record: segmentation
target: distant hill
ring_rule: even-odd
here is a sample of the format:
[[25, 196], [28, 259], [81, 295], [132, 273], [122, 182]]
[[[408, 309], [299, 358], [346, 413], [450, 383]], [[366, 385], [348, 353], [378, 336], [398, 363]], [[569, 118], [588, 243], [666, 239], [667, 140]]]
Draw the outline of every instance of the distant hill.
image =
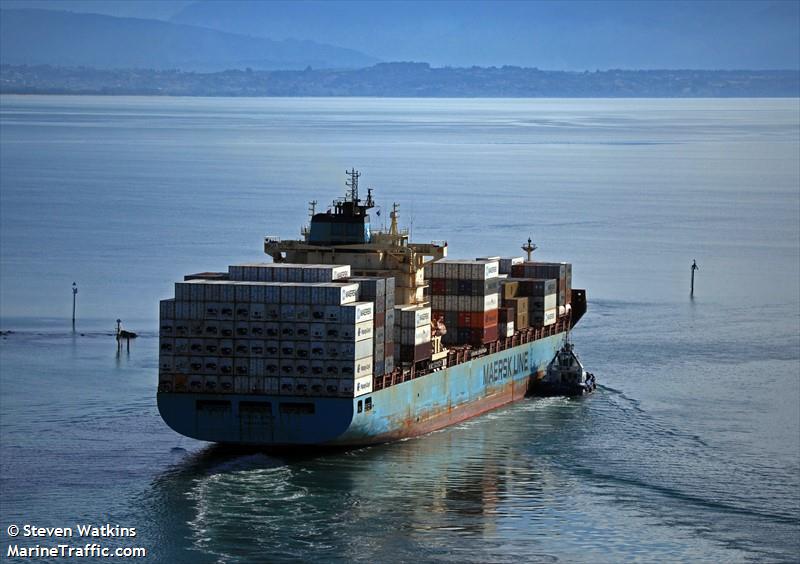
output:
[[175, 71], [109, 70], [20, 66], [0, 66], [0, 93], [43, 94], [126, 94], [192, 96], [364, 96], [387, 97], [800, 97], [800, 71], [707, 71], [689, 70], [570, 72], [514, 67], [433, 68], [424, 63], [381, 63], [368, 68], [351, 70], [257, 71], [227, 71], [207, 74]]
[[411, 60], [428, 62], [436, 66], [491, 66], [514, 65], [554, 70], [637, 69], [799, 69], [800, 61], [800, 3], [796, 0], [685, 0], [656, 1], [608, 0], [532, 1], [504, 0], [379, 0], [200, 0], [182, 7], [170, 21], [277, 39], [289, 37], [319, 41], [356, 49], [365, 49], [385, 61]]
[[358, 68], [374, 64], [378, 60], [358, 51], [305, 40], [286, 39], [278, 41], [209, 29], [201, 27], [144, 19], [34, 9], [0, 10], [0, 63], [8, 65], [36, 65], [87, 66], [97, 68], [137, 68], [212, 71], [236, 68], [269, 69], [341, 68]]

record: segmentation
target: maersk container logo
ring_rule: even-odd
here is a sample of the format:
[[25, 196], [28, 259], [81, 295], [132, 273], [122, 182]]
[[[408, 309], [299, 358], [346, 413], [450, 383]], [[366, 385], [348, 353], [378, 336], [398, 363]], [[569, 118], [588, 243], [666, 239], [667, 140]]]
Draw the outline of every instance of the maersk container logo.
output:
[[483, 377], [484, 385], [490, 385], [517, 375], [528, 372], [529, 368], [528, 355], [528, 351], [523, 352], [490, 362], [483, 366]]
[[354, 392], [355, 391], [354, 395], [357, 396], [372, 392], [372, 376], [364, 376], [355, 380]]
[[363, 373], [367, 372], [371, 370], [371, 362], [357, 361], [356, 368], [356, 374], [359, 375]]

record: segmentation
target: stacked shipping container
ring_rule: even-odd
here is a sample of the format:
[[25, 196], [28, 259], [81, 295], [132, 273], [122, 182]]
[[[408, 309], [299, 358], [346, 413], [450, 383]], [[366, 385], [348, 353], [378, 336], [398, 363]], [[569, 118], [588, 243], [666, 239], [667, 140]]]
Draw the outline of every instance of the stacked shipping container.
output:
[[360, 300], [371, 301], [375, 304], [373, 348], [373, 375], [380, 376], [392, 372], [394, 368], [394, 352], [395, 338], [394, 331], [395, 309], [395, 277], [390, 276], [386, 277], [352, 277], [347, 280], [359, 284], [360, 289]]
[[513, 335], [515, 330], [552, 325], [569, 308], [572, 269], [569, 263], [523, 262], [521, 257], [492, 257], [473, 260], [441, 260], [426, 267], [431, 306], [395, 306], [395, 279], [391, 276], [350, 278], [350, 266], [271, 263], [232, 265], [227, 273], [198, 273], [176, 284], [175, 298], [161, 302], [160, 375], [164, 382], [191, 391], [347, 396], [371, 392], [373, 375], [390, 374], [397, 362], [414, 363], [431, 358], [431, 321], [442, 320], [448, 329], [442, 340], [445, 345], [480, 345]]
[[[160, 375], [174, 386], [196, 391], [306, 395], [352, 396], [371, 391], [372, 384], [375, 325], [375, 304], [371, 301], [358, 301], [359, 284], [329, 281], [349, 275], [349, 267], [326, 265], [271, 265], [234, 265], [229, 270], [232, 280], [194, 280], [177, 283], [175, 299], [161, 301]], [[267, 276], [301, 281], [295, 282], [261, 281]]]
[[571, 263], [524, 262], [524, 263], [512, 265], [511, 276], [518, 278], [543, 279], [557, 279], [557, 306], [559, 309], [559, 315], [564, 315], [567, 304], [570, 304], [571, 296], [572, 274], [572, 267]]
[[455, 345], [470, 344], [476, 346], [498, 340], [499, 274], [499, 260], [441, 260], [430, 265], [427, 271], [429, 275], [429, 292], [434, 319], [443, 319], [447, 330], [442, 340], [447, 345]]
[[495, 260], [498, 262], [499, 272], [500, 275], [506, 275], [511, 274], [512, 266], [524, 263], [524, 257], [498, 257], [479, 257], [475, 260], [482, 261], [490, 261]]
[[505, 338], [512, 337], [516, 330], [523, 329], [528, 327], [528, 319], [527, 308], [521, 309], [505, 307], [502, 289], [503, 280], [507, 278], [510, 273], [513, 266], [524, 262], [524, 257], [479, 257], [475, 260], [498, 260], [501, 288], [501, 306], [498, 310], [498, 338]]
[[432, 354], [431, 337], [431, 310], [430, 306], [415, 305], [395, 306], [395, 340], [398, 344], [396, 355], [400, 363], [414, 363], [431, 358]]
[[229, 279], [239, 281], [286, 282], [320, 282], [343, 281], [350, 277], [351, 271], [349, 265], [327, 265], [305, 264], [275, 263], [250, 263], [239, 265], [233, 265], [229, 267]]
[[523, 329], [529, 326], [540, 327], [552, 325], [557, 320], [556, 295], [557, 285], [556, 280], [519, 278], [508, 278], [502, 281], [502, 305], [511, 311], [505, 314], [507, 319], [515, 319], [517, 329]]

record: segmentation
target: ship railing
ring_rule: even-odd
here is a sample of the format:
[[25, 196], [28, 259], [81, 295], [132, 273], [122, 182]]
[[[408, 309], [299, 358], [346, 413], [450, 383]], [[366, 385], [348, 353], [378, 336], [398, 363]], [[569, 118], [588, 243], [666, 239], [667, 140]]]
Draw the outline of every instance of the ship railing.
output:
[[[570, 327], [571, 321], [569, 315], [557, 319], [555, 324], [538, 328], [529, 328], [516, 332], [513, 336], [498, 340], [487, 344], [478, 351], [474, 350], [467, 346], [456, 347], [449, 349], [447, 357], [447, 368], [478, 358], [512, 348], [567, 331]], [[373, 377], [373, 387], [375, 391], [397, 385], [429, 374], [439, 369], [413, 367], [406, 369], [396, 368], [392, 373]]]

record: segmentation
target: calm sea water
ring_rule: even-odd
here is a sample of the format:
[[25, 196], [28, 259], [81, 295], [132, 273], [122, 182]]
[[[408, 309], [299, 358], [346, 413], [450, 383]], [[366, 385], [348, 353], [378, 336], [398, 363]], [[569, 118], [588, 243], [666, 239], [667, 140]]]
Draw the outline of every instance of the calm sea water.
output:
[[[448, 100], [3, 97], [0, 101], [0, 321], [7, 334], [0, 341], [0, 532], [6, 555], [9, 524], [51, 526], [109, 523], [138, 528], [136, 540], [103, 541], [105, 546], [144, 546], [152, 562], [363, 561], [517, 562], [522, 561], [797, 561], [800, 547], [800, 101], [794, 100]], [[578, 350], [603, 387], [584, 401], [530, 399], [419, 439], [351, 451], [282, 458], [251, 451], [226, 450], [180, 437], [163, 425], [155, 408], [157, 300], [170, 296], [173, 282], [189, 271], [222, 269], [235, 260], [260, 260], [263, 235], [295, 236], [306, 218], [306, 201], [328, 202], [342, 193], [346, 167], [362, 169], [362, 186], [372, 186], [383, 213], [372, 220], [380, 225], [395, 201], [415, 240], [448, 240], [452, 257], [516, 253], [530, 234], [540, 246], [539, 258], [574, 262], [574, 286], [588, 288], [589, 311], [573, 335]], [[117, 316], [143, 336], [119, 352], [110, 334]], [[78, 282], [78, 334], [70, 333], [71, 282]], [[688, 297], [691, 260], [700, 263], [695, 300]], [[57, 545], [53, 539], [22, 539], [19, 544]]]

